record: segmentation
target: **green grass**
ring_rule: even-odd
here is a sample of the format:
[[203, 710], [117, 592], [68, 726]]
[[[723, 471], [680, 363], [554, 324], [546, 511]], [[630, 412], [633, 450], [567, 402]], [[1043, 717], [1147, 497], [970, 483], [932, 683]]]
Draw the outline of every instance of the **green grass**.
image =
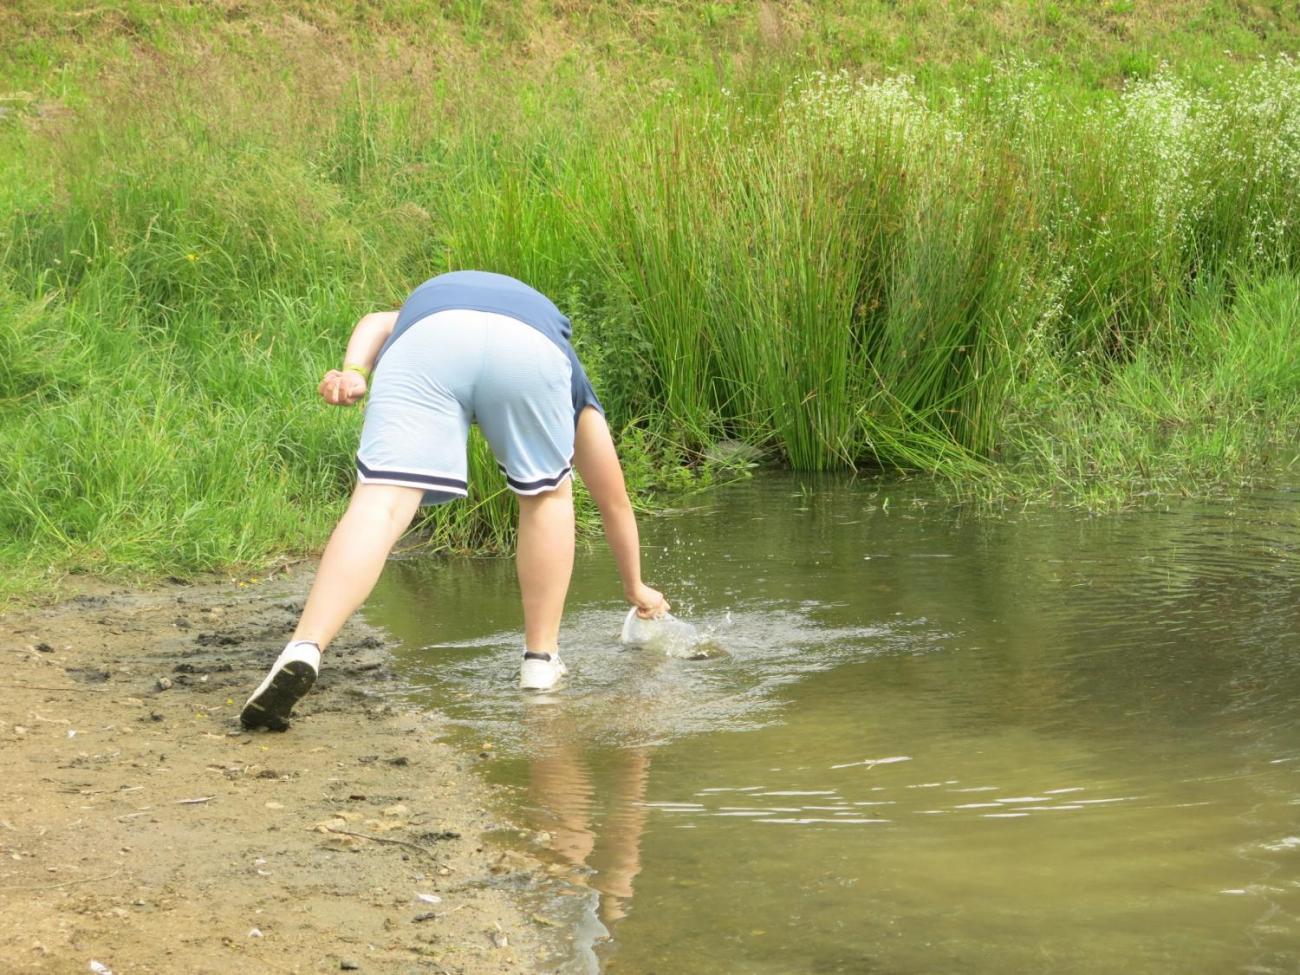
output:
[[[554, 297], [574, 320], [577, 346], [610, 412], [639, 504], [710, 481], [715, 443], [736, 440], [798, 470], [900, 467], [931, 472], [976, 495], [1116, 505], [1152, 491], [1192, 493], [1266, 477], [1299, 431], [1300, 68], [1282, 53], [1300, 44], [1300, 29], [1278, 4], [929, 4], [514, 4], [291, 3], [268, 5], [111, 2], [97, 5], [12, 3], [0, 15], [0, 536], [1, 596], [53, 586], [68, 571], [133, 577], [255, 567], [318, 548], [346, 499], [360, 412], [323, 407], [313, 393], [360, 313], [396, 306], [412, 285], [437, 272], [471, 266], [517, 275]], [[474, 496], [426, 521], [420, 544], [468, 552], [510, 546], [513, 505], [480, 441], [470, 450]], [[1022, 36], [1033, 62], [1001, 57]]]
[[1099, 508], [1125, 504], [1142, 494], [1198, 494], [1217, 487], [1236, 487], [1300, 463], [1295, 434], [1300, 430], [1300, 275], [1282, 274], [1245, 281], [1203, 280], [1182, 301], [1176, 319], [1182, 332], [1176, 355], [1148, 344], [1127, 361], [1099, 368], [1051, 355], [1035, 356], [1011, 406], [1006, 437], [1009, 446], [998, 472], [1003, 494], [1032, 498], [1055, 492]]

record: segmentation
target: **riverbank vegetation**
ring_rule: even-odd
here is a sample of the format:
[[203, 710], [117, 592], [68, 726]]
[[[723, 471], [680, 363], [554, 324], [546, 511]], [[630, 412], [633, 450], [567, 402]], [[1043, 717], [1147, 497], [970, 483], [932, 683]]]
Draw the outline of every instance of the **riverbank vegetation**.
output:
[[[1262, 478], [1286, 465], [1300, 427], [1300, 111], [1300, 27], [1280, 3], [1017, 4], [485, 2], [415, 3], [67, 2], [10, 4], [0, 15], [0, 588], [28, 592], [71, 570], [147, 576], [266, 564], [318, 548], [347, 496], [360, 413], [314, 404], [314, 388], [361, 312], [396, 306], [415, 283], [444, 270], [474, 266], [519, 276], [552, 296], [574, 320], [577, 341], [624, 446], [633, 487], [644, 502], [761, 456], [803, 470], [918, 469], [982, 498], [1122, 504], [1149, 492], [1199, 492]], [[474, 445], [471, 501], [436, 512], [427, 544], [466, 551], [510, 544], [510, 502], [481, 444]]]

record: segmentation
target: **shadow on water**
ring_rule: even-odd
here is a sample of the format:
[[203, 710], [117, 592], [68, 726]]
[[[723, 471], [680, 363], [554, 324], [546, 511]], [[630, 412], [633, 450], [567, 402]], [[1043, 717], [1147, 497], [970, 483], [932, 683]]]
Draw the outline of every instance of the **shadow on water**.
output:
[[401, 641], [400, 664], [416, 692], [499, 749], [490, 776], [514, 787], [517, 820], [549, 834], [553, 856], [578, 868], [597, 895], [579, 929], [595, 950], [577, 950], [566, 971], [767, 973], [968, 971], [1295, 972], [1300, 961], [1300, 493], [1283, 490], [1226, 501], [1094, 518], [1063, 511], [980, 516], [934, 501], [911, 484], [775, 478], [714, 494], [704, 507], [645, 524], [647, 577], [727, 653], [696, 662], [620, 647], [617, 584], [604, 552], [580, 554], [562, 641], [572, 677], [553, 695], [517, 692], [519, 614], [510, 562], [415, 562], [392, 565], [367, 612]]

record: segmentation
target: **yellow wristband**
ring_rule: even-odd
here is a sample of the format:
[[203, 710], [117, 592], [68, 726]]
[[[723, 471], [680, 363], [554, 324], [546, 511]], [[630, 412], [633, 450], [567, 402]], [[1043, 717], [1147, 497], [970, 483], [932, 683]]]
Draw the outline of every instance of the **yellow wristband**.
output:
[[358, 373], [368, 383], [371, 377], [371, 370], [364, 365], [353, 363], [346, 363], [343, 367], [342, 371], [353, 371]]

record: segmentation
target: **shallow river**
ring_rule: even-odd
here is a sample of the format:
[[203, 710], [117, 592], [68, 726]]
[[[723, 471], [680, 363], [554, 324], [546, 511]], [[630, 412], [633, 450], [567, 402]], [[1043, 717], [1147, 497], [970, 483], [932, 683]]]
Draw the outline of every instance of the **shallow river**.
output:
[[1074, 512], [977, 513], [935, 500], [923, 483], [768, 476], [695, 499], [696, 508], [642, 521], [647, 581], [666, 590], [677, 614], [707, 630], [726, 655], [695, 662], [620, 647], [616, 637], [623, 613], [611, 560], [603, 548], [580, 549], [562, 642], [571, 678], [553, 695], [516, 691], [520, 621], [509, 560], [393, 563], [366, 611], [400, 641], [399, 664], [418, 694], [459, 721], [466, 744], [492, 741], [491, 780], [513, 786], [513, 820], [550, 834], [552, 858], [580, 866], [593, 894], [569, 898], [575, 943], [558, 969], [631, 975], [715, 973], [1294, 973], [1300, 962], [1300, 491], [1276, 490], [1219, 502], [1096, 517]]

